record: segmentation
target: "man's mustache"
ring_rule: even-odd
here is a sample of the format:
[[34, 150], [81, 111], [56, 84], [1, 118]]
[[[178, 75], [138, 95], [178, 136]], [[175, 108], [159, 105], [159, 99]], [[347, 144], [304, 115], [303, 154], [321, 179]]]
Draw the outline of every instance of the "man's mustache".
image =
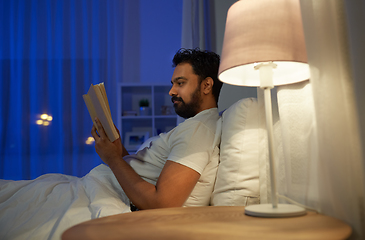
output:
[[173, 102], [175, 101], [179, 101], [183, 102], [183, 99], [180, 97], [175, 97], [175, 96], [171, 98], [172, 103]]

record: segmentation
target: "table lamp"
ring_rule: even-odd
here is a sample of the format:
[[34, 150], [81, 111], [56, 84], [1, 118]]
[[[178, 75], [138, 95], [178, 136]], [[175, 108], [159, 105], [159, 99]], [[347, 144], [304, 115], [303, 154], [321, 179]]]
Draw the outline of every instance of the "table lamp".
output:
[[298, 216], [306, 214], [305, 209], [296, 205], [288, 204], [278, 204], [275, 173], [275, 161], [272, 112], [271, 89], [275, 86], [294, 83], [310, 79], [310, 73], [306, 52], [299, 0], [240, 0], [233, 4], [228, 11], [219, 71], [219, 79], [223, 82], [229, 84], [243, 86], [259, 87], [264, 90], [264, 95], [267, 135], [268, 135], [269, 162], [272, 204], [260, 204], [247, 206], [244, 214], [260, 217], [285, 217]]

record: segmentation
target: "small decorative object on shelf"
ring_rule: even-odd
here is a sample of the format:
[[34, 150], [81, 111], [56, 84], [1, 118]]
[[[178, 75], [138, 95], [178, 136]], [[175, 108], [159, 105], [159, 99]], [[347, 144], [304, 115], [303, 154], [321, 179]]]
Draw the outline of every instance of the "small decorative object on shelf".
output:
[[127, 150], [137, 150], [149, 137], [149, 132], [127, 132], [124, 140], [124, 144]]
[[147, 99], [141, 99], [139, 102], [139, 108], [140, 106], [139, 110], [140, 116], [149, 116], [150, 114], [149, 100]]
[[161, 114], [164, 115], [171, 115], [175, 114], [173, 106], [168, 106], [165, 105], [161, 106]]

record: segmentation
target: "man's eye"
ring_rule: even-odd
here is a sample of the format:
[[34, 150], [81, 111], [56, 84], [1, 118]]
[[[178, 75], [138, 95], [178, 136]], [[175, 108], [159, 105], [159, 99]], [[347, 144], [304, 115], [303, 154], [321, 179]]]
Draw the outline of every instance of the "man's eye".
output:
[[180, 86], [181, 86], [185, 83], [183, 82], [178, 82], [177, 84]]

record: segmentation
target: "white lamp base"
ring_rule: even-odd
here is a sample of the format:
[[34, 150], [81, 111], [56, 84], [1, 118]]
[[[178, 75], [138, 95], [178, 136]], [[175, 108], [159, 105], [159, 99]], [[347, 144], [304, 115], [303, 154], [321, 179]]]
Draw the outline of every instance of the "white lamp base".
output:
[[301, 216], [306, 214], [306, 210], [303, 208], [296, 205], [288, 204], [278, 204], [277, 208], [273, 208], [273, 204], [258, 204], [256, 205], [252, 205], [245, 207], [245, 214], [250, 216], [261, 217], [275, 218], [284, 217], [292, 217]]

